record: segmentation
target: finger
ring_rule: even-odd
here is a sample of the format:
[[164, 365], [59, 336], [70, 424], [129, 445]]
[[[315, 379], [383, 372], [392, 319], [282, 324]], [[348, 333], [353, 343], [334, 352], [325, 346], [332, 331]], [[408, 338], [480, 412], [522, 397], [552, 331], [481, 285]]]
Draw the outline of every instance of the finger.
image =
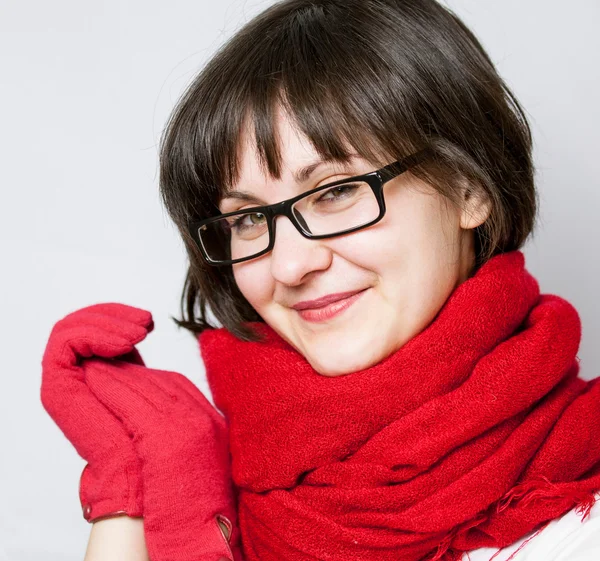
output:
[[107, 316], [113, 318], [119, 318], [138, 325], [145, 328], [149, 333], [153, 328], [153, 321], [151, 312], [143, 309], [120, 303], [108, 302], [110, 303], [100, 303], [88, 306], [69, 314], [69, 316], [76, 315], [79, 313], [93, 313]]
[[131, 340], [118, 334], [108, 334], [105, 329], [94, 326], [76, 326], [59, 332], [51, 336], [42, 358], [42, 366], [51, 375], [61, 376], [70, 374], [75, 375], [74, 370], [82, 358], [89, 358], [95, 356], [106, 358], [112, 358], [130, 352], [134, 347]]
[[68, 330], [80, 329], [84, 332], [87, 327], [96, 327], [106, 332], [106, 338], [110, 338], [112, 334], [119, 335], [130, 340], [133, 345], [139, 343], [147, 336], [148, 332], [147, 328], [124, 318], [107, 316], [108, 315], [92, 312], [81, 312], [65, 317], [57, 323], [53, 332], [58, 333]]
[[143, 370], [139, 369], [128, 369], [128, 373], [146, 378], [172, 400], [177, 401], [188, 407], [197, 408], [196, 402], [187, 393], [183, 393], [179, 386], [176, 385], [173, 380], [183, 375], [176, 372], [164, 370], [147, 368]]
[[[153, 394], [164, 403], [164, 399], [168, 396], [171, 400], [176, 401], [194, 411], [200, 410], [210, 417], [212, 421], [223, 428], [226, 424], [224, 418], [212, 405], [200, 390], [186, 377], [178, 372], [146, 368], [140, 369], [128, 368], [125, 372], [132, 377], [130, 382], [134, 385], [138, 384], [143, 386], [142, 393], [147, 392], [149, 384], [155, 384], [164, 394], [157, 393]], [[136, 380], [135, 376], [142, 376], [144, 380]]]
[[133, 383], [139, 382], [146, 389], [141, 391], [148, 391], [147, 387], [150, 383], [154, 383], [162, 391], [164, 395], [155, 394], [165, 404], [164, 400], [167, 396], [172, 400], [171, 403], [175, 401], [197, 414], [200, 410], [204, 415], [208, 416], [217, 430], [223, 431], [228, 429], [224, 418], [212, 405], [200, 390], [186, 377], [178, 372], [153, 369], [140, 369], [128, 368], [127, 373], [132, 375], [133, 379], [137, 375], [142, 376], [144, 380], [138, 380], [132, 379]]
[[[193, 394], [193, 390], [200, 394], [200, 397], [205, 399], [199, 390], [184, 376], [178, 372], [156, 369], [148, 369], [143, 375], [150, 377], [156, 385], [160, 387], [164, 393], [192, 408], [197, 410], [199, 399]], [[191, 389], [183, 383], [187, 381], [191, 387]]]
[[106, 361], [98, 359], [91, 359], [84, 362], [82, 366], [86, 383], [93, 395], [119, 419], [131, 434], [135, 435], [146, 426], [163, 413], [165, 406], [171, 402], [171, 398], [147, 376], [142, 373], [148, 369], [144, 367], [118, 361]]
[[169, 376], [167, 383], [174, 385], [176, 389], [183, 393], [183, 395], [187, 396], [188, 403], [191, 407], [200, 408], [207, 414], [210, 416], [213, 421], [219, 424], [226, 425], [225, 419], [215, 408], [197, 386], [194, 384], [185, 376], [176, 372], [172, 372], [173, 376]]

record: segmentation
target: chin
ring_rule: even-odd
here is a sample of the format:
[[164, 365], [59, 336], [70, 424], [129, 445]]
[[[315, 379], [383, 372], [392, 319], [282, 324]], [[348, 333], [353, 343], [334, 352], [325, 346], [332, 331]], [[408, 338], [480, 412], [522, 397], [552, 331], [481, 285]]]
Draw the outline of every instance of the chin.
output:
[[[321, 356], [309, 354], [307, 360], [318, 374], [328, 377], [333, 377], [342, 376], [368, 368], [379, 362], [380, 358], [376, 356], [370, 356], [366, 357], [365, 354], [360, 352], [360, 346], [353, 345], [354, 352], [350, 353], [344, 349], [339, 349], [338, 352], [331, 352], [331, 347], [327, 348], [327, 356]], [[372, 343], [369, 341], [369, 347], [372, 348]]]

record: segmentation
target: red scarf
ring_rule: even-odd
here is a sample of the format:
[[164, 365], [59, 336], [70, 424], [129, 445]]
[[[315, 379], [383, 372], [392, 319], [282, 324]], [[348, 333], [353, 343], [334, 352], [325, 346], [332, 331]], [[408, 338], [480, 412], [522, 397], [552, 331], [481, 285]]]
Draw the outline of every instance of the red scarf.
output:
[[455, 289], [430, 325], [389, 357], [364, 370], [337, 377], [320, 376], [302, 356], [264, 323], [252, 323], [268, 337], [265, 343], [240, 342], [224, 329], [206, 330], [198, 337], [214, 402], [229, 420], [233, 481], [239, 489], [239, 522], [246, 561], [386, 560], [457, 559], [466, 551], [484, 547], [504, 547], [578, 505], [586, 515], [600, 486], [600, 383], [579, 378], [580, 317], [571, 304], [556, 295], [540, 294], [537, 280], [526, 270], [523, 253], [516, 251], [496, 256]]

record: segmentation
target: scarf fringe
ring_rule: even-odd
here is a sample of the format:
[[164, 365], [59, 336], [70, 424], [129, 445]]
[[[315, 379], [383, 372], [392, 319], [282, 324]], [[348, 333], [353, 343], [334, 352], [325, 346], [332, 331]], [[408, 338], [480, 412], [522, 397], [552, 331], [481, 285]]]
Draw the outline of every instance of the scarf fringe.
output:
[[[596, 491], [565, 491], [545, 477], [541, 477], [516, 485], [499, 500], [496, 506], [496, 514], [501, 512], [518, 500], [524, 507], [537, 500], [550, 499], [567, 499], [575, 508], [576, 514], [582, 514], [581, 523], [589, 516], [592, 508], [597, 500]], [[461, 561], [463, 554], [468, 552], [457, 550], [450, 547], [456, 536], [464, 534], [469, 530], [488, 520], [489, 514], [483, 513], [475, 518], [453, 529], [444, 536], [432, 557], [426, 561]], [[549, 520], [534, 533], [526, 539], [508, 559], [512, 559], [517, 552], [544, 529], [553, 520]]]
[[[549, 520], [541, 527], [530, 536], [522, 542], [516, 550], [508, 557], [506, 561], [511, 561], [514, 557], [524, 546], [541, 532], [545, 529], [552, 520]], [[500, 548], [490, 559], [489, 561], [491, 561], [501, 552]]]
[[517, 485], [510, 490], [497, 504], [496, 512], [499, 513], [506, 509], [510, 504], [518, 500], [525, 506], [536, 500], [547, 499], [564, 499], [575, 506], [575, 512], [578, 514], [583, 514], [581, 521], [583, 522], [589, 515], [592, 508], [597, 500], [595, 491], [566, 491], [545, 477], [528, 481]]

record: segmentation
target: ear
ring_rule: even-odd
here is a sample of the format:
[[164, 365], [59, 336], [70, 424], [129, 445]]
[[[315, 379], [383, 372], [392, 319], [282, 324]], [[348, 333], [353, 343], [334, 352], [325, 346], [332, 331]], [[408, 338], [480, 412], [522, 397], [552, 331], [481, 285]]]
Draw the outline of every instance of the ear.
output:
[[472, 229], [484, 223], [490, 215], [491, 209], [491, 201], [489, 197], [482, 188], [478, 185], [466, 182], [462, 193], [460, 217], [460, 226], [464, 229]]

